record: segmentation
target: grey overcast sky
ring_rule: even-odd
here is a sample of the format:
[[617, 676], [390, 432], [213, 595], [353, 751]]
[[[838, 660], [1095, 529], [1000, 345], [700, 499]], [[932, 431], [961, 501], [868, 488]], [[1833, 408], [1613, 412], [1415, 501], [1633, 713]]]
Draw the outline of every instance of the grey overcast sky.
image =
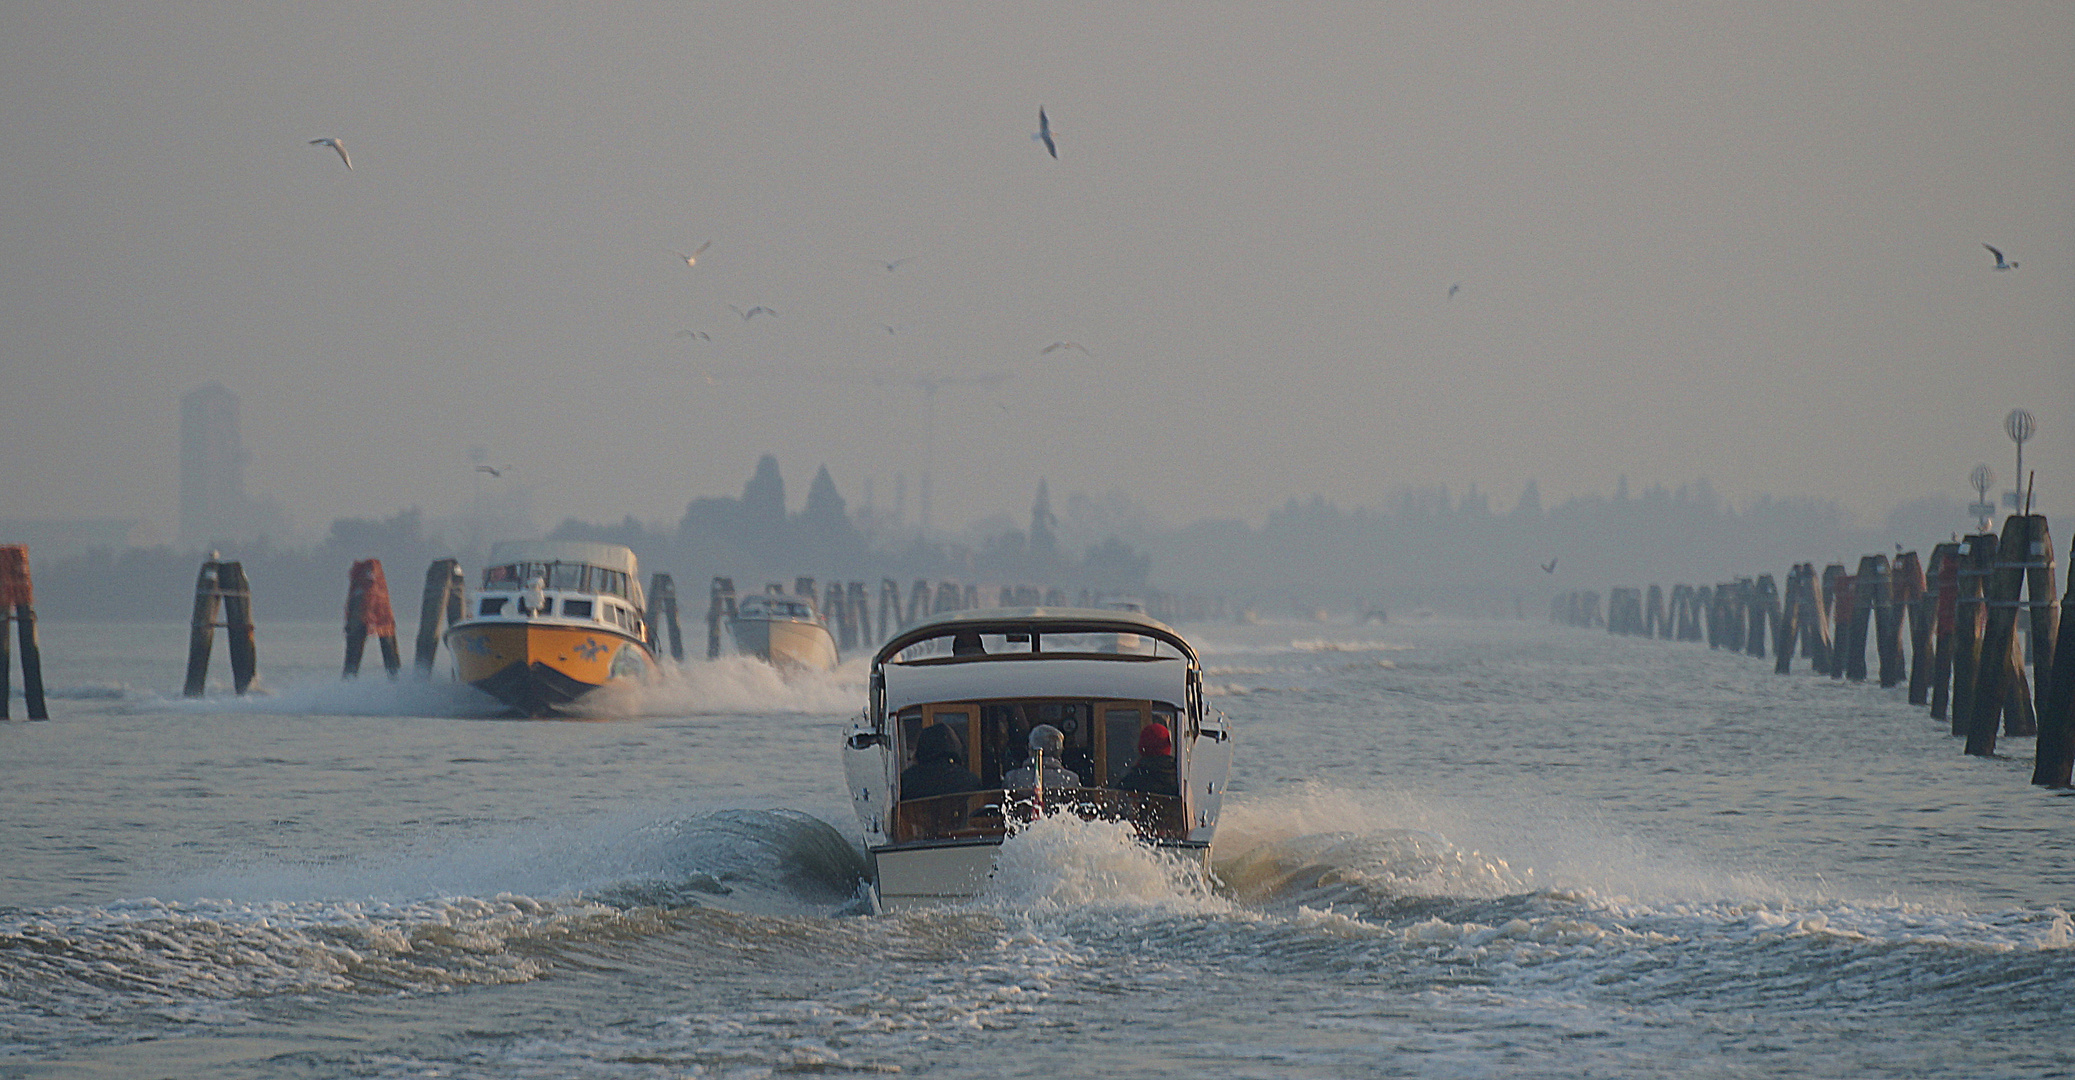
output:
[[[1708, 477], [1721, 494], [1836, 497], [1864, 519], [1932, 491], [1970, 499], [1964, 476], [1977, 460], [2013, 472], [2001, 417], [2023, 404], [2040, 422], [2027, 456], [2048, 513], [2075, 509], [2075, 11], [2069, 3], [1033, 4], [270, 3], [0, 5], [0, 517], [177, 516], [178, 396], [212, 379], [241, 396], [250, 493], [279, 498], [302, 529], [415, 504], [446, 514], [474, 490], [469, 447], [515, 465], [541, 519], [675, 519], [693, 495], [737, 493], [761, 452], [779, 455], [795, 506], [823, 462], [851, 500], [925, 467], [924, 385], [936, 378], [936, 523], [1025, 510], [1040, 475], [1057, 491], [1120, 489], [1170, 520], [1259, 515], [1293, 494], [1378, 506], [1400, 485], [1477, 486], [1505, 508], [1536, 478], [1545, 499]], [[1058, 161], [1031, 139], [1041, 104], [1054, 121]], [[343, 139], [353, 171], [311, 138]], [[2023, 264], [1998, 274], [1984, 242]]]

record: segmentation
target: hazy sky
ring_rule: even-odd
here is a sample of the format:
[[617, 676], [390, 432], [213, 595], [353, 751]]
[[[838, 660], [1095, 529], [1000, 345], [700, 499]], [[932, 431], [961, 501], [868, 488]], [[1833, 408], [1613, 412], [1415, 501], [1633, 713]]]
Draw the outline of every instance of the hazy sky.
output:
[[[250, 493], [278, 497], [303, 529], [414, 504], [449, 513], [472, 494], [471, 445], [532, 490], [537, 517], [676, 519], [690, 496], [737, 493], [761, 452], [779, 455], [795, 506], [822, 462], [851, 500], [924, 468], [924, 380], [962, 377], [936, 394], [936, 521], [1025, 510], [1040, 475], [1055, 491], [1122, 489], [1168, 519], [1258, 515], [1293, 494], [1377, 505], [1402, 484], [1476, 485], [1508, 508], [1531, 477], [1546, 498], [1708, 477], [1722, 494], [1838, 497], [1863, 518], [1934, 490], [1965, 499], [1972, 464], [2013, 471], [2002, 416], [2022, 404], [2039, 418], [2027, 455], [2048, 513], [2075, 505], [2075, 4], [1598, 4], [460, 5], [267, 2], [194, 5], [26, 3], [0, 5], [0, 517], [147, 516], [171, 532], [177, 509], [178, 396], [212, 379], [241, 396]], [[1054, 120], [1059, 160], [1030, 139], [1042, 104]], [[344, 139], [354, 170], [308, 139]], [[2023, 264], [1996, 274], [1985, 241]], [[727, 305], [779, 311], [744, 322]]]

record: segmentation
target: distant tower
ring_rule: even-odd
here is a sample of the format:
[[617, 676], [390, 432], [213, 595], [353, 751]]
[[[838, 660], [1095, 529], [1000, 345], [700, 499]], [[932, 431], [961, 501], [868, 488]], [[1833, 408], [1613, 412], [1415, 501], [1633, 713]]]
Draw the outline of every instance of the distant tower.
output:
[[182, 542], [195, 547], [237, 533], [243, 523], [239, 519], [244, 506], [243, 473], [245, 457], [240, 444], [237, 397], [220, 384], [211, 381], [182, 397], [180, 509], [180, 531]]

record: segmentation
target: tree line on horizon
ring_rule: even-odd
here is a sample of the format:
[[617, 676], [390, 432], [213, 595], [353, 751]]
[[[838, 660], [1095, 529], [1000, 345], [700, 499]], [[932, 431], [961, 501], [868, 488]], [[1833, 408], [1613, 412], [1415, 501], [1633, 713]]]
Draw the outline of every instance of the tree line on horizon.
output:
[[[1806, 561], [1855, 561], [1859, 554], [1932, 544], [1967, 526], [1959, 503], [1937, 495], [1902, 505], [1877, 527], [1857, 527], [1836, 500], [1758, 498], [1739, 508], [1720, 498], [1706, 481], [1631, 494], [1624, 476], [1612, 496], [1579, 496], [1546, 508], [1531, 480], [1511, 510], [1500, 511], [1475, 487], [1457, 496], [1445, 487], [1399, 489], [1386, 507], [1343, 507], [1322, 497], [1290, 498], [1257, 526], [1238, 519], [1205, 519], [1179, 526], [1165, 525], [1113, 492], [1092, 524], [1077, 517], [1090, 499], [1073, 496], [1079, 531], [1102, 538], [1069, 551], [1045, 481], [1039, 479], [1027, 528], [993, 519], [975, 542], [927, 537], [864, 509], [852, 511], [825, 466], [817, 470], [800, 511], [788, 512], [779, 461], [766, 453], [737, 497], [694, 497], [673, 529], [627, 517], [615, 525], [564, 519], [547, 537], [625, 543], [649, 571], [673, 574], [682, 603], [695, 609], [711, 575], [733, 576], [740, 590], [803, 576], [909, 583], [917, 578], [1132, 593], [1148, 589], [1228, 598], [1234, 607], [1269, 611], [1421, 606], [1481, 614], [1537, 611], [1554, 592], [1632, 584], [1708, 583], [1766, 566]], [[413, 611], [425, 568], [435, 558], [460, 557], [473, 574], [484, 555], [429, 527], [421, 509], [413, 507], [386, 518], [340, 518], [314, 546], [291, 550], [260, 541], [222, 546], [222, 557], [244, 561], [260, 615], [315, 620], [340, 613], [349, 563], [366, 557], [382, 558], [400, 616]], [[182, 620], [189, 610], [199, 553], [156, 547], [97, 551], [35, 565], [39, 606], [48, 618]]]

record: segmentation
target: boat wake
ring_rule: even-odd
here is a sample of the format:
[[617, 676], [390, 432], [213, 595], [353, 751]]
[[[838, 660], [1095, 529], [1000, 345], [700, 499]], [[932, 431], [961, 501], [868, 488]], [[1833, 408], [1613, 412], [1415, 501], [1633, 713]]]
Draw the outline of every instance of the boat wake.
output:
[[249, 1018], [262, 999], [317, 993], [434, 993], [470, 986], [531, 982], [600, 949], [612, 950], [680, 931], [708, 911], [768, 919], [826, 918], [869, 911], [868, 867], [852, 842], [819, 818], [793, 811], [723, 810], [674, 818], [542, 831], [450, 843], [444, 850], [321, 864], [258, 864], [229, 867], [166, 890], [170, 897], [0, 913], [0, 984], [9, 988], [0, 1026], [32, 1041], [79, 1038], [110, 1013], [148, 1014], [177, 1025]]
[[1152, 909], [1168, 912], [1222, 912], [1230, 909], [1230, 903], [1214, 895], [1211, 883], [1198, 866], [1141, 842], [1128, 822], [1085, 821], [1071, 814], [1052, 813], [1026, 825], [1005, 839], [996, 860], [996, 872], [976, 903], [985, 910], [1026, 912], [1095, 911], [1117, 908]]
[[[863, 693], [864, 661], [855, 661], [830, 672], [785, 672], [750, 657], [728, 656], [712, 661], [665, 662], [648, 681], [609, 685], [584, 696], [569, 714], [580, 719], [624, 719], [680, 716], [839, 713], [854, 710]], [[393, 681], [374, 673], [350, 681], [319, 677], [258, 684], [245, 696], [232, 695], [228, 687], [213, 686], [205, 698], [189, 699], [133, 690], [111, 691], [128, 699], [134, 711], [209, 714], [229, 714], [491, 718], [508, 715], [510, 709], [485, 693], [441, 675], [429, 680], [407, 676]]]

